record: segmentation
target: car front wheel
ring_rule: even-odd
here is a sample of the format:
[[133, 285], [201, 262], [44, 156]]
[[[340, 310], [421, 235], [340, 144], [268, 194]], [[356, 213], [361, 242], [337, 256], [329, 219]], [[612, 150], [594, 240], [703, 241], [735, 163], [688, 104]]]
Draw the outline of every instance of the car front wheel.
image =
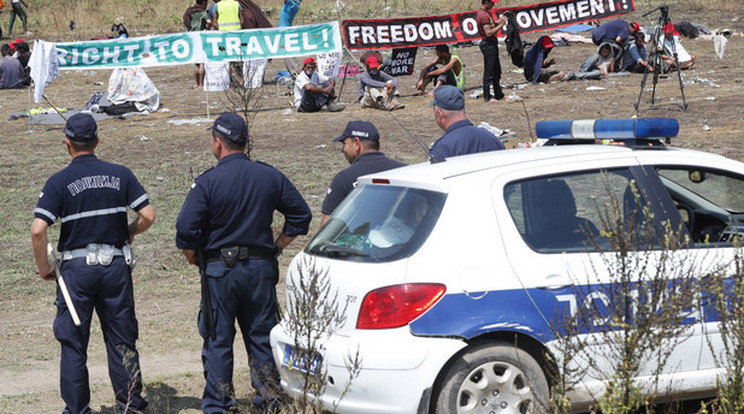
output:
[[532, 413], [547, 412], [547, 405], [549, 389], [545, 374], [532, 356], [523, 350], [503, 342], [494, 342], [479, 345], [457, 357], [450, 366], [435, 388], [433, 396], [435, 404], [434, 412], [438, 414], [453, 413]]

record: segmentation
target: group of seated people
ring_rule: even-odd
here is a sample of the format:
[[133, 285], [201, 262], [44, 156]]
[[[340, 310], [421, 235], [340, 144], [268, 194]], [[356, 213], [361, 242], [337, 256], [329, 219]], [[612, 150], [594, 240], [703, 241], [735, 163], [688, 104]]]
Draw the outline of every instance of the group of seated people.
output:
[[28, 65], [31, 53], [28, 44], [20, 39], [16, 39], [13, 43], [0, 45], [0, 50], [2, 54], [2, 58], [0, 58], [0, 89], [15, 89], [30, 85], [30, 69]]
[[[625, 71], [636, 73], [654, 70], [646, 45], [646, 35], [636, 22], [628, 23], [622, 20], [616, 20], [604, 24], [593, 31], [592, 40], [597, 46], [597, 52], [588, 57], [576, 72], [567, 73], [545, 70], [555, 63], [555, 58], [547, 58], [554, 45], [551, 39], [547, 36], [540, 37], [535, 44], [525, 55], [525, 64], [524, 73], [526, 80], [535, 83], [541, 82], [546, 83], [561, 80], [588, 79], [598, 79], [612, 72]], [[664, 37], [656, 41], [661, 42], [659, 56], [663, 72], [688, 69], [694, 64], [695, 56], [689, 54], [679, 41], [671, 22], [663, 26]]]

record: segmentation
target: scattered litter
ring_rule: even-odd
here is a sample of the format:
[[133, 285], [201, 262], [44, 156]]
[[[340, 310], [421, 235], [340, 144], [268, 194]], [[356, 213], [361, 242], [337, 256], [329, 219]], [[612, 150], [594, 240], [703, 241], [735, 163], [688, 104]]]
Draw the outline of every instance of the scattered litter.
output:
[[198, 118], [187, 119], [173, 120], [169, 120], [168, 123], [171, 124], [178, 125], [176, 126], [183, 125], [191, 125], [203, 123], [209, 123], [213, 122], [213, 120], [209, 118], [205, 118], [197, 117]]
[[162, 108], [161, 106], [160, 112], [169, 112], [171, 111], [167, 108]]
[[475, 90], [469, 95], [470, 98], [475, 99], [481, 98], [483, 94], [483, 90], [484, 89], [480, 88]]
[[485, 122], [481, 122], [477, 127], [482, 128], [490, 132], [496, 136], [499, 136], [507, 133], [510, 131], [507, 129], [501, 129], [490, 125], [489, 123]]
[[537, 90], [541, 91], [539, 92], [546, 93], [546, 90], [543, 88], [541, 88]]
[[702, 131], [709, 131], [712, 129], [707, 125], [703, 125], [702, 129], [704, 130]]
[[189, 155], [192, 153], [189, 151], [185, 151], [184, 153], [185, 155]]
[[150, 139], [149, 137], [142, 135], [138, 135], [138, 137], [140, 140], [141, 141], [149, 141]]
[[713, 96], [709, 96], [709, 97], [704, 98], [705, 100], [710, 101], [715, 101], [716, 99], [717, 98]]
[[728, 40], [725, 36], [730, 35], [730, 31], [718, 31], [714, 37], [714, 46], [715, 52], [719, 59], [723, 59]]
[[99, 81], [97, 82], [96, 82], [93, 84], [99, 86], [104, 84], [103, 82]]
[[157, 176], [156, 179], [156, 180], [161, 181], [161, 182], [166, 180], [166, 178], [161, 176]]
[[294, 111], [290, 108], [288, 108], [283, 111], [283, 115], [290, 115], [294, 113]]
[[685, 84], [701, 84], [712, 87], [720, 87], [718, 84], [711, 80], [697, 76], [696, 76], [686, 81], [685, 80]]
[[321, 149], [326, 148], [327, 145], [325, 144], [321, 144], [319, 145], [318, 145], [314, 148], [318, 149]]
[[506, 101], [511, 102], [515, 102], [522, 101], [523, 99], [523, 98], [519, 96], [514, 92], [512, 92], [507, 96]]
[[597, 91], [606, 90], [606, 88], [597, 86], [590, 86], [585, 89], [588, 91]]

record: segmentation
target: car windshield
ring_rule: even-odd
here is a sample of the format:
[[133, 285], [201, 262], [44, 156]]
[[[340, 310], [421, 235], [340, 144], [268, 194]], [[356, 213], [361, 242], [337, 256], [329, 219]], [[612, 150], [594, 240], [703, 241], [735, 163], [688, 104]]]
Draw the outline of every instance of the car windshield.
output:
[[413, 188], [385, 185], [364, 185], [354, 190], [334, 212], [326, 223], [308, 245], [304, 252], [310, 254], [343, 260], [367, 262], [388, 262], [408, 257], [418, 250], [430, 233], [439, 216], [446, 197], [443, 193]]

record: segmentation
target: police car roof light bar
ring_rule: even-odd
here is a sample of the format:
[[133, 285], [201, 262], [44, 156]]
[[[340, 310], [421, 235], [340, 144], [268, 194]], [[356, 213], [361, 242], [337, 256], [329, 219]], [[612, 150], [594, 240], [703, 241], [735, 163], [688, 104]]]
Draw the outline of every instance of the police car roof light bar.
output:
[[536, 122], [536, 133], [538, 138], [548, 138], [546, 145], [554, 145], [577, 144], [602, 142], [602, 140], [611, 140], [613, 143], [636, 147], [663, 146], [664, 141], [669, 142], [670, 137], [676, 137], [679, 131], [679, 122], [673, 118], [639, 118], [635, 119], [596, 119], [574, 120], [549, 120]]

